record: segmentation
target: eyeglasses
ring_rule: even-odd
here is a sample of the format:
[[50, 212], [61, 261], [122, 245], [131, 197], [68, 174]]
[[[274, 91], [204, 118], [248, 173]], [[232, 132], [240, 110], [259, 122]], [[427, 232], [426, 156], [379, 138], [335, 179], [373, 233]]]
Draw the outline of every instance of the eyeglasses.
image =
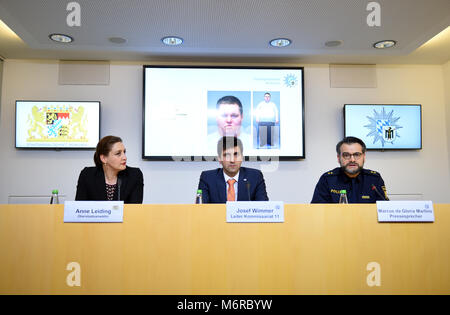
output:
[[363, 153], [359, 152], [358, 152], [351, 154], [347, 152], [345, 152], [341, 154], [342, 158], [345, 160], [350, 160], [352, 157], [353, 156], [355, 160], [359, 160], [362, 157]]

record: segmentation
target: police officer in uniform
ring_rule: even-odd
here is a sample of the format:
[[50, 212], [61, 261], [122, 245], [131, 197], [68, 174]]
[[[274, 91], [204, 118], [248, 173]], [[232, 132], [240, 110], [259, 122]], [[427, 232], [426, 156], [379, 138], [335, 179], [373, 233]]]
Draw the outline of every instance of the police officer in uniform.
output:
[[346, 137], [336, 145], [337, 157], [340, 167], [334, 169], [323, 174], [317, 183], [311, 203], [339, 203], [340, 191], [346, 189], [349, 203], [374, 203], [378, 200], [388, 200], [385, 185], [381, 176], [378, 172], [370, 170], [364, 168], [366, 146], [361, 139], [354, 137]]

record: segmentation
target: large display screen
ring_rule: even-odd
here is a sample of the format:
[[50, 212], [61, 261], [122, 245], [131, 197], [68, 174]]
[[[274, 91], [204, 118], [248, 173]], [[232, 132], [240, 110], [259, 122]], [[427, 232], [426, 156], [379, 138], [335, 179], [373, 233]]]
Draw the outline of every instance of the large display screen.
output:
[[16, 135], [15, 144], [16, 148], [35, 149], [95, 149], [100, 137], [100, 102], [96, 101], [89, 102], [83, 101], [28, 101], [18, 100], [16, 103]]
[[345, 136], [354, 136], [359, 138], [364, 141], [368, 149], [388, 150], [389, 149], [422, 149], [421, 109], [421, 105], [417, 104], [412, 105], [388, 104], [384, 105], [376, 104], [345, 104], [344, 108]]
[[281, 159], [293, 159], [304, 158], [304, 95], [303, 68], [205, 67], [151, 66], [144, 66], [143, 159], [177, 160], [181, 157], [208, 160], [217, 156], [217, 142], [223, 136], [237, 136], [243, 143], [246, 158], [269, 157], [277, 157]]

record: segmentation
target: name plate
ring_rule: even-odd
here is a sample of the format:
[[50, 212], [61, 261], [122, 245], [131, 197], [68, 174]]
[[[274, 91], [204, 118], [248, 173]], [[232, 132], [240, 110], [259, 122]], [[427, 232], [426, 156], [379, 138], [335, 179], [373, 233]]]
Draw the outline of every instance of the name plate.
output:
[[378, 222], [434, 222], [434, 211], [432, 201], [377, 201]]
[[123, 222], [123, 209], [124, 201], [65, 201], [64, 206], [64, 222], [69, 223], [119, 223]]
[[284, 222], [284, 203], [281, 201], [240, 201], [236, 202], [226, 202], [227, 216], [227, 223], [277, 223]]

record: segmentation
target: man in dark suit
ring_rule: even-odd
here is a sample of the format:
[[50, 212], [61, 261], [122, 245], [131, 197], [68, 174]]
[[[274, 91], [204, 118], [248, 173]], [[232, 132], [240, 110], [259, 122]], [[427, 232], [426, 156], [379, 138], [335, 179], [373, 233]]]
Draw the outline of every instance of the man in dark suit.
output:
[[228, 201], [268, 201], [265, 183], [262, 173], [258, 170], [250, 168], [241, 167], [243, 156], [243, 146], [241, 140], [236, 137], [228, 137], [220, 138], [217, 147], [219, 163], [224, 167], [213, 170], [203, 171], [200, 177], [198, 188], [202, 190], [203, 203], [225, 203]]

